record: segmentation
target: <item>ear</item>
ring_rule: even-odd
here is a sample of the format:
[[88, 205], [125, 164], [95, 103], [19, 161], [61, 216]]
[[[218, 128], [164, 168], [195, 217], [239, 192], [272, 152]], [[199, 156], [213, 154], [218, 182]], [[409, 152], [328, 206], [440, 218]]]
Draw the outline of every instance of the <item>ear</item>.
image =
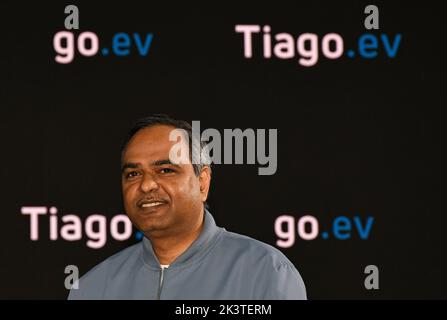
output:
[[211, 170], [209, 166], [204, 166], [201, 170], [199, 177], [200, 189], [201, 196], [202, 200], [204, 203], [207, 199], [209, 191], [211, 178]]

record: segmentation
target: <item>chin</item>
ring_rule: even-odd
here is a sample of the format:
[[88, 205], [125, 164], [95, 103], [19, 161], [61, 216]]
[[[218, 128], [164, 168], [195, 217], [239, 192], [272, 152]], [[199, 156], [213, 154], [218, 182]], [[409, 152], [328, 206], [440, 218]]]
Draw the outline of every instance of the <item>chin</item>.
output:
[[159, 221], [162, 219], [156, 219], [151, 221], [147, 221], [149, 219], [146, 219], [146, 221], [141, 221], [142, 222], [136, 225], [138, 225], [140, 230], [144, 233], [148, 233], [166, 230], [169, 229], [169, 224], [163, 221]]

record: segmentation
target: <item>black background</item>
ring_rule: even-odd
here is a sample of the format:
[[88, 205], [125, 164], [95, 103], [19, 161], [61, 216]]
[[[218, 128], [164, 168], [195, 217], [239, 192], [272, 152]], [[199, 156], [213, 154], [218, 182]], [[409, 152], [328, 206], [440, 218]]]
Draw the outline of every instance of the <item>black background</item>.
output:
[[[65, 298], [68, 293], [64, 286], [64, 267], [69, 264], [78, 265], [82, 274], [107, 257], [134, 242], [119, 243], [110, 238], [101, 250], [88, 249], [84, 242], [50, 241], [48, 237], [48, 218], [41, 219], [41, 239], [35, 243], [29, 239], [29, 218], [20, 214], [21, 206], [57, 206], [60, 215], [74, 213], [82, 217], [97, 213], [112, 216], [123, 212], [119, 168], [120, 146], [129, 127], [137, 118], [155, 113], [165, 113], [184, 120], [201, 120], [201, 128], [278, 128], [278, 170], [274, 176], [258, 176], [256, 165], [218, 165], [214, 167], [210, 199], [211, 211], [219, 224], [229, 230], [248, 235], [272, 245], [276, 242], [273, 226], [276, 217], [285, 213], [298, 217], [309, 214], [318, 218], [322, 228], [329, 225], [336, 215], [375, 217], [370, 239], [296, 241], [293, 247], [282, 250], [297, 267], [305, 281], [310, 299], [446, 298], [445, 214], [441, 200], [440, 157], [445, 100], [441, 92], [441, 72], [445, 57], [445, 37], [440, 8], [427, 3], [416, 5], [396, 2], [376, 3], [380, 11], [380, 29], [370, 33], [394, 35], [401, 32], [402, 38], [396, 59], [387, 58], [382, 51], [376, 59], [342, 58], [331, 61], [321, 56], [316, 66], [306, 68], [298, 64], [298, 56], [290, 60], [262, 59], [259, 41], [254, 44], [254, 59], [243, 58], [242, 35], [234, 32], [235, 24], [270, 24], [273, 33], [286, 32], [296, 36], [307, 31], [322, 35], [333, 32], [343, 35], [346, 50], [354, 47], [359, 36], [367, 32], [363, 26], [365, 1], [317, 2], [297, 4], [273, 2], [242, 5], [181, 7], [173, 3], [171, 7], [158, 7], [148, 2], [96, 3], [71, 1], [42, 5], [1, 3], [0, 115], [2, 202], [0, 233], [0, 298]], [[72, 64], [56, 64], [52, 41], [55, 33], [64, 30], [64, 7], [76, 3], [80, 12], [80, 32], [93, 31], [99, 36], [100, 47], [110, 45], [114, 33], [155, 33], [148, 57], [140, 57], [135, 51], [128, 57], [101, 56], [87, 58], [76, 54]], [[371, 263], [380, 268], [380, 289], [368, 291], [363, 287], [364, 267]]]

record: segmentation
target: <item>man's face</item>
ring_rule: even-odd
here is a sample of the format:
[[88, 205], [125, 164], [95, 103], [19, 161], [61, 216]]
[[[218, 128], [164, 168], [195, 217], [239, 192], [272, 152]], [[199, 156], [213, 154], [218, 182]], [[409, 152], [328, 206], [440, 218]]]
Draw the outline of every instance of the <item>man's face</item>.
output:
[[210, 181], [210, 171], [209, 167], [204, 167], [198, 178], [195, 174], [193, 167], [190, 163], [177, 165], [170, 162], [169, 157], [170, 149], [177, 141], [169, 141], [169, 133], [176, 128], [166, 125], [157, 125], [142, 129], [136, 133], [128, 143], [123, 155], [122, 172], [122, 187], [125, 209], [129, 217], [139, 230], [146, 234], [154, 237], [182, 233], [187, 233], [190, 229], [195, 227], [203, 212], [203, 202], [207, 199]]

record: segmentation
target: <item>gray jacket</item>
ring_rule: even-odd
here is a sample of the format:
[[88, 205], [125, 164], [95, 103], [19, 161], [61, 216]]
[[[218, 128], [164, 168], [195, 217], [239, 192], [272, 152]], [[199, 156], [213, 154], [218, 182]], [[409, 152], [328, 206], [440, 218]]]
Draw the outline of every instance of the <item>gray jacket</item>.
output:
[[217, 227], [211, 214], [206, 210], [204, 220], [204, 226], [200, 235], [187, 250], [183, 253], [167, 268], [161, 268], [150, 242], [147, 238], [136, 244], [117, 253], [96, 266], [79, 280], [79, 289], [71, 289], [68, 299], [180, 299], [215, 300], [226, 299], [230, 300], [283, 299], [306, 299], [306, 289], [300, 274], [291, 262], [276, 248], [248, 237], [227, 231], [223, 228]]

